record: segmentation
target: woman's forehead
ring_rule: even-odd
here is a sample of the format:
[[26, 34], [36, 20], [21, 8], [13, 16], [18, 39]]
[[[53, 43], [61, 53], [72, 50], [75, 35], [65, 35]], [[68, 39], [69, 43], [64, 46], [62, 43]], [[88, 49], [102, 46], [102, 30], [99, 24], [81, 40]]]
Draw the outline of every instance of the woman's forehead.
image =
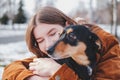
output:
[[37, 31], [35, 30], [42, 31], [44, 30], [45, 31], [52, 29], [52, 28], [59, 29], [63, 28], [64, 27], [58, 24], [49, 24], [43, 23], [39, 23], [35, 28], [34, 30]]
[[46, 34], [51, 30], [55, 30], [59, 31], [63, 30], [63, 27], [57, 24], [49, 24], [41, 23], [35, 27], [33, 31], [33, 33], [36, 37], [37, 36], [41, 35]]

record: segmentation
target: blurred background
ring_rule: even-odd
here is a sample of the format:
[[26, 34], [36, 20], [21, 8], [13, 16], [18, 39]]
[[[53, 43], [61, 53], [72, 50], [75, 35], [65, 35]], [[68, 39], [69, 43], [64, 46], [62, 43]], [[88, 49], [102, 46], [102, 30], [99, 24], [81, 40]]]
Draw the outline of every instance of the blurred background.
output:
[[24, 37], [25, 35], [26, 28], [30, 19], [40, 7], [47, 6], [53, 6], [59, 9], [69, 16], [69, 17], [74, 18], [78, 17], [85, 18], [89, 23], [93, 23], [97, 24], [102, 28], [108, 32], [114, 35], [120, 40], [120, 0], [0, 0], [0, 80], [1, 80], [2, 74], [4, 67], [13, 61], [26, 58], [32, 56], [32, 55], [28, 50], [26, 46]]

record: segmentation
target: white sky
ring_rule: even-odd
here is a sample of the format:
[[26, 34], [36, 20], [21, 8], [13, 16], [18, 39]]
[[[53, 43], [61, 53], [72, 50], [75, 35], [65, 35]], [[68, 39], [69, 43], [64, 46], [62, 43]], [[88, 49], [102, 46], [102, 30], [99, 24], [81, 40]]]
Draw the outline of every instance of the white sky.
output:
[[34, 0], [23, 0], [24, 2], [24, 6], [25, 4], [24, 8], [31, 16], [33, 14], [34, 10], [35, 3]]
[[[68, 13], [71, 9], [75, 8], [78, 4], [76, 4], [80, 1], [81, 1], [85, 3], [85, 7], [89, 8], [89, 1], [91, 0], [57, 0], [56, 5], [56, 7], [66, 13]], [[26, 11], [30, 13], [31, 14], [33, 14], [35, 5], [35, 1], [33, 0], [23, 0], [25, 3], [25, 7], [24, 7]], [[95, 0], [93, 0], [93, 7], [95, 7], [96, 6], [95, 2], [97, 1]]]
[[[80, 5], [83, 6], [84, 5], [88, 10], [90, 7], [89, 3], [91, 0], [58, 0], [57, 4], [56, 2], [56, 7], [63, 11], [63, 12], [68, 13], [70, 11], [72, 10], [70, 9], [73, 9], [79, 5], [79, 1], [83, 2], [83, 5]], [[96, 3], [96, 0], [92, 0], [93, 1], [92, 5], [93, 3], [92, 7], [95, 7], [96, 6], [95, 1]]]
[[57, 4], [56, 2], [56, 7], [66, 13], [70, 11], [72, 9], [76, 7], [77, 7], [78, 3], [77, 5], [78, 1], [81, 1], [79, 0], [58, 0]]

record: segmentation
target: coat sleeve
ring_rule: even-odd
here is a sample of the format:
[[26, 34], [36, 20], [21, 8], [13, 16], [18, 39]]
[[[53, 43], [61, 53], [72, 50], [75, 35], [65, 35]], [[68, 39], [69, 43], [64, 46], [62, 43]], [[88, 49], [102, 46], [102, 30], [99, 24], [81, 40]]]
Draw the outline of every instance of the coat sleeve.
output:
[[118, 45], [116, 45], [113, 47], [102, 57], [101, 58], [95, 69], [95, 72], [93, 74], [93, 79], [91, 80], [120, 80], [120, 46]]
[[78, 80], [79, 79], [77, 74], [74, 74], [76, 73], [65, 64], [63, 64], [61, 68], [48, 80]]
[[4, 68], [4, 71], [2, 76], [2, 80], [23, 80], [28, 77], [33, 75], [31, 71], [28, 70], [28, 67], [29, 63], [34, 59], [32, 58], [28, 58], [26, 59], [13, 62]]
[[98, 63], [97, 64], [95, 70], [94, 69], [92, 80], [119, 80], [120, 78], [120, 46], [118, 41], [116, 37], [100, 28], [98, 26], [95, 26], [91, 27], [92, 31], [96, 34], [97, 34], [100, 39], [102, 44], [102, 48], [100, 52], [101, 56]]
[[[12, 63], [5, 67], [2, 78], [2, 80], [24, 80], [28, 77], [33, 75], [31, 71], [28, 70], [28, 67], [29, 63], [34, 59], [32, 58], [28, 58], [28, 59], [16, 61]], [[72, 70], [65, 64], [63, 64], [61, 68], [48, 80], [77, 80], [78, 78], [78, 77], [73, 70]]]

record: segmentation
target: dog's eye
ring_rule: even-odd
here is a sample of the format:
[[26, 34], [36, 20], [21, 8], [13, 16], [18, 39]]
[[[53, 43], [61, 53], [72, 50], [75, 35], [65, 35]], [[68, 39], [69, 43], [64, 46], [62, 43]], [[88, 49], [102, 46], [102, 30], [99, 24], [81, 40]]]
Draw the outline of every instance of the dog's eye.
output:
[[73, 40], [77, 39], [76, 38], [75, 34], [71, 32], [70, 34], [69, 32], [68, 39]]

